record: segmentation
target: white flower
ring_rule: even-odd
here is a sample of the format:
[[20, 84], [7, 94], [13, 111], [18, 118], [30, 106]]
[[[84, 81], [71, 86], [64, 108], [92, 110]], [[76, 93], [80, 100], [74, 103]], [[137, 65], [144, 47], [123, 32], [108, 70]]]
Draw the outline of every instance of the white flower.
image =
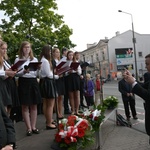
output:
[[60, 123], [65, 124], [67, 124], [68, 120], [68, 119], [65, 118], [61, 120]]
[[83, 111], [84, 116], [88, 116], [92, 113], [87, 109], [84, 113]]
[[101, 112], [101, 110], [97, 110], [97, 109], [92, 112], [93, 117], [92, 120], [93, 120], [93, 122], [95, 117], [99, 117]]

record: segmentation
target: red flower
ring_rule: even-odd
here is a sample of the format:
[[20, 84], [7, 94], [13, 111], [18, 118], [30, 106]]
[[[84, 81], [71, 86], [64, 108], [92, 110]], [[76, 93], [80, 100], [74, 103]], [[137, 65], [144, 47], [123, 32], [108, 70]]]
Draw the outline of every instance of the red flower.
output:
[[70, 144], [71, 143], [71, 139], [70, 136], [66, 136], [64, 139], [64, 140], [66, 144]]
[[63, 130], [64, 129], [64, 125], [61, 123], [60, 123], [58, 128], [60, 129], [58, 130]]
[[94, 121], [97, 121], [98, 119], [97, 115], [94, 119]]
[[61, 136], [60, 136], [58, 132], [55, 136], [56, 143], [57, 142], [61, 142], [62, 140]]
[[82, 129], [85, 130], [88, 128], [88, 122], [85, 120], [83, 120], [77, 127]]
[[83, 129], [79, 128], [78, 129], [78, 137], [81, 138], [85, 135], [85, 131]]
[[74, 126], [76, 121], [76, 116], [70, 115], [72, 116], [68, 116], [68, 120], [67, 124], [70, 126]]
[[93, 118], [93, 115], [91, 114], [90, 113], [89, 118]]

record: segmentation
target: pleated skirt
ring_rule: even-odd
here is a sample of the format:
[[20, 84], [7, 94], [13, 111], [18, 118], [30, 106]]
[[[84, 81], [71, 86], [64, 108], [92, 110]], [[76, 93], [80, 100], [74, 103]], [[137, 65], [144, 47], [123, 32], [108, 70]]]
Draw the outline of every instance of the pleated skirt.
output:
[[6, 85], [7, 91], [11, 99], [12, 105], [12, 107], [16, 107], [20, 106], [20, 104], [18, 92], [18, 88], [15, 81], [15, 78], [8, 78], [4, 80], [4, 81]]
[[12, 106], [12, 101], [10, 96], [7, 90], [6, 85], [3, 79], [1, 77], [0, 79], [0, 93], [2, 97], [2, 99], [4, 106]]
[[38, 83], [36, 78], [27, 78], [19, 77], [18, 82], [18, 92], [21, 105], [34, 105], [38, 104], [42, 102], [41, 94], [40, 92], [39, 83]]
[[55, 98], [55, 95], [57, 98], [58, 95], [56, 89], [56, 85], [54, 83], [53, 79], [51, 79], [46, 77], [41, 79], [40, 80], [40, 89], [42, 98], [47, 99], [51, 99]]
[[56, 80], [55, 79], [57, 94], [58, 92], [58, 96], [64, 95], [65, 93], [65, 84], [64, 77], [62, 77], [60, 78]]
[[68, 92], [72, 92], [75, 91], [80, 90], [80, 76], [76, 73], [72, 73], [68, 75], [67, 78], [67, 82]]

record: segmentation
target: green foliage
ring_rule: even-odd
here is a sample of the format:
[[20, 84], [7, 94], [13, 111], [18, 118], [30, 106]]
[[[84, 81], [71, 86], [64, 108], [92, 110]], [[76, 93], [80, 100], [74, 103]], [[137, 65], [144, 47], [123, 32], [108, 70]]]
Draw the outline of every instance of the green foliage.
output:
[[117, 107], [119, 102], [117, 98], [114, 96], [109, 96], [105, 98], [103, 102], [103, 106], [109, 109]]
[[70, 48], [77, 46], [71, 42], [69, 38], [72, 35], [73, 31], [65, 24], [63, 20], [63, 16], [56, 13], [57, 9], [58, 9], [57, 5], [56, 0], [5, 0], [1, 0], [0, 6], [0, 10], [4, 11], [5, 17], [6, 15], [8, 19], [2, 19], [2, 24], [0, 25], [0, 29], [2, 36], [3, 40], [8, 43], [8, 53], [12, 60], [14, 59], [17, 52], [22, 41], [26, 40], [31, 42], [33, 45], [32, 49], [33, 49], [35, 55], [38, 56], [41, 50], [41, 48], [44, 44], [57, 45], [61, 50], [63, 46]]

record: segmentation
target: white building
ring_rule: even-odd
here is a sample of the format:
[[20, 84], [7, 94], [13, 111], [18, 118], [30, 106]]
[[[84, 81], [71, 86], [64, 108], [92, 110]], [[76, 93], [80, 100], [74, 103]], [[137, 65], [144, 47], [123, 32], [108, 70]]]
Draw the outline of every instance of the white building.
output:
[[[81, 52], [81, 55], [85, 57], [85, 61], [90, 61], [92, 64], [93, 68], [88, 66], [87, 71], [89, 69], [92, 74], [97, 73], [97, 69], [100, 69], [101, 71], [102, 76], [107, 77], [108, 74], [111, 74], [112, 76], [113, 77], [120, 74], [123, 70], [123, 68], [127, 68], [128, 69], [133, 73], [135, 73], [135, 63], [134, 52], [133, 43], [132, 38], [133, 40], [132, 30], [129, 30], [121, 34], [118, 32], [116, 32], [116, 36], [115, 36], [108, 40], [109, 39], [100, 40], [97, 45], [94, 45]], [[142, 75], [146, 72], [145, 65], [145, 56], [150, 53], [150, 34], [140, 34], [135, 32], [136, 43], [135, 44], [136, 52], [136, 56], [137, 62], [136, 60], [137, 68], [137, 72], [139, 77], [144, 76]]]

